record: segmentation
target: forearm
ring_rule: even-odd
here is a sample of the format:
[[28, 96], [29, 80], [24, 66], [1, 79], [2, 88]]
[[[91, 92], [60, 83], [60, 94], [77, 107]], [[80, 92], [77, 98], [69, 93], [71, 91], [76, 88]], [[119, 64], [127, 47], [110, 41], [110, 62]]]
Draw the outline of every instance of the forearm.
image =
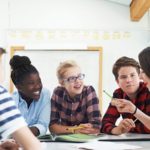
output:
[[39, 141], [38, 140], [31, 132], [27, 127], [24, 127], [20, 129], [13, 133], [13, 136], [16, 141], [20, 144], [21, 144], [24, 150], [41, 150], [42, 148], [42, 147]]
[[133, 115], [139, 120], [150, 130], [150, 117], [141, 111], [142, 110], [137, 109], [136, 113]]
[[55, 124], [49, 126], [50, 133], [51, 132], [56, 134], [60, 134], [69, 133], [67, 134], [72, 133], [74, 133], [70, 130], [68, 130], [69, 127], [73, 127], [72, 126], [68, 126], [60, 125], [55, 123]]

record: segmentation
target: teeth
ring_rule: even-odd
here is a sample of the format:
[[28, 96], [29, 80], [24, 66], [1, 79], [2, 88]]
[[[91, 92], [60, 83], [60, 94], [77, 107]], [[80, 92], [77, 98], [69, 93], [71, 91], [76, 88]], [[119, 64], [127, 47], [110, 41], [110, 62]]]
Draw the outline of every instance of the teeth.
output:
[[38, 91], [34, 92], [34, 94], [39, 94], [40, 92], [41, 91]]

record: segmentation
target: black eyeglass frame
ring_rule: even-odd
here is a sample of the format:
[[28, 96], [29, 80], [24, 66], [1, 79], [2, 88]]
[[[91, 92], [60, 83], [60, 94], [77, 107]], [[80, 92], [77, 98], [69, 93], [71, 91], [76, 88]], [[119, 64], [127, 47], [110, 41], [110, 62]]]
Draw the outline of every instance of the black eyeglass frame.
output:
[[82, 80], [85, 78], [85, 74], [80, 73], [78, 76], [71, 76], [65, 79], [62, 80], [65, 82], [73, 83], [76, 82], [77, 79]]

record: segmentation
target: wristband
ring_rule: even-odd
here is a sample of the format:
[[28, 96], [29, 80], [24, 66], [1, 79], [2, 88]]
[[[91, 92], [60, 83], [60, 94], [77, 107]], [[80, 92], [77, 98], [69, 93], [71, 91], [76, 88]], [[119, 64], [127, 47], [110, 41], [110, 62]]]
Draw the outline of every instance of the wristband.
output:
[[134, 115], [135, 115], [137, 111], [137, 107], [135, 107], [135, 109], [133, 113], [131, 114]]

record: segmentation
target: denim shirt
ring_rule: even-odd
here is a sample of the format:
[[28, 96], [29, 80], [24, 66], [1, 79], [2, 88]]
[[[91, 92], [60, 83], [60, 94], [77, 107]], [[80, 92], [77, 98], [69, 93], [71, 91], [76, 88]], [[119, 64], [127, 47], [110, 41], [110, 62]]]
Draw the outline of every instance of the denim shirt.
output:
[[50, 94], [48, 90], [44, 88], [43, 88], [41, 92], [40, 97], [38, 100], [33, 100], [28, 109], [28, 106], [25, 100], [22, 99], [18, 91], [14, 92], [12, 96], [16, 103], [16, 104], [20, 111], [22, 115], [26, 121], [29, 127], [33, 127], [31, 126], [37, 127], [40, 133], [40, 137], [41, 135], [45, 135], [47, 131], [50, 120], [50, 109], [51, 105], [50, 100]]

